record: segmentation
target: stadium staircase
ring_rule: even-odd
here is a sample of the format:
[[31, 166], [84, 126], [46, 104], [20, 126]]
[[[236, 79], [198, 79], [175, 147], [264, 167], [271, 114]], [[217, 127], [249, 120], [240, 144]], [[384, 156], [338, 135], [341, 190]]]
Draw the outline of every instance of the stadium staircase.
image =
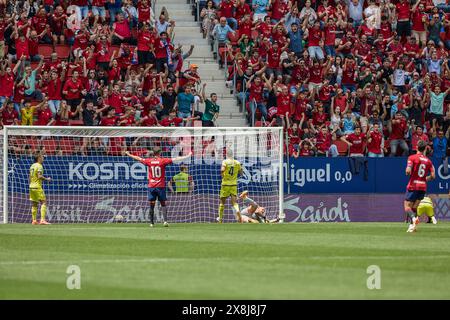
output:
[[[220, 111], [220, 115], [217, 121], [218, 126], [225, 127], [246, 127], [247, 123], [244, 115], [239, 109], [236, 98], [226, 86], [225, 81], [225, 69], [219, 69], [218, 63], [214, 60], [210, 45], [207, 39], [204, 39], [202, 35], [199, 22], [196, 22], [192, 12], [191, 4], [185, 0], [157, 0], [155, 8], [155, 17], [158, 18], [162, 8], [165, 7], [169, 15], [169, 20], [174, 19], [176, 24], [174, 31], [174, 45], [183, 44], [183, 52], [187, 52], [192, 44], [195, 46], [193, 53], [185, 62], [183, 70], [186, 70], [190, 64], [197, 64], [202, 83], [207, 83], [206, 91], [208, 96], [213, 92], [218, 93], [218, 103], [221, 107]], [[204, 104], [201, 104], [199, 110], [204, 112]]]

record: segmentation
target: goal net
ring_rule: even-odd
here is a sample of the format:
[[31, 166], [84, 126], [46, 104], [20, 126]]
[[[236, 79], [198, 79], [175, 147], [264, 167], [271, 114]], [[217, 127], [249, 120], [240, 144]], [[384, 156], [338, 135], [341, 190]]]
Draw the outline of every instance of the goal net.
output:
[[[38, 152], [44, 155], [44, 176], [51, 177], [52, 181], [43, 183], [47, 201], [47, 221], [54, 223], [84, 223], [113, 222], [121, 215], [124, 222], [148, 222], [149, 218], [147, 167], [125, 155], [126, 151], [146, 159], [155, 146], [163, 152], [160, 156], [174, 158], [192, 153], [191, 157], [181, 163], [176, 163], [166, 166], [167, 222], [215, 222], [218, 215], [219, 195], [221, 180], [220, 168], [227, 149], [233, 150], [234, 158], [243, 164], [243, 172], [238, 181], [238, 193], [248, 189], [251, 198], [266, 209], [267, 219], [282, 218], [283, 180], [282, 128], [230, 128], [118, 127], [28, 127], [10, 126], [3, 129], [2, 150], [3, 173], [0, 182], [3, 190], [1, 198], [2, 204], [0, 212], [5, 223], [31, 223], [31, 204], [29, 200], [29, 170], [34, 160], [33, 156]], [[236, 221], [228, 199], [224, 216], [224, 222]], [[162, 219], [157, 203], [155, 212], [157, 221]], [[239, 201], [240, 209], [244, 204]]]

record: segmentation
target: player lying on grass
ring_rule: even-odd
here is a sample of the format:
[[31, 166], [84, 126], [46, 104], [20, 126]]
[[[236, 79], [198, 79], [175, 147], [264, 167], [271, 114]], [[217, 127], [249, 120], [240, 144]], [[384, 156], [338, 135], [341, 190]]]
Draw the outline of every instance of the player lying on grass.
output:
[[[30, 166], [29, 185], [30, 200], [32, 203], [32, 224], [35, 225], [39, 224], [43, 225], [50, 225], [45, 219], [47, 207], [46, 197], [42, 186], [43, 180], [50, 182], [52, 178], [43, 176], [44, 171], [43, 164], [44, 158], [42, 154], [37, 154], [34, 158], [34, 164]], [[39, 203], [41, 204], [41, 218], [40, 223], [37, 222], [37, 215], [38, 211]]]
[[149, 167], [148, 174], [148, 199], [150, 203], [150, 227], [154, 227], [154, 211], [156, 200], [159, 200], [161, 207], [161, 211], [163, 218], [165, 227], [168, 227], [167, 216], [167, 200], [165, 188], [165, 167], [175, 162], [180, 162], [190, 157], [192, 154], [191, 152], [186, 156], [174, 158], [165, 158], [160, 156], [160, 148], [154, 148], [153, 153], [150, 157], [146, 159], [133, 155], [127, 151], [126, 155], [137, 161], [138, 161]]
[[226, 153], [226, 159], [222, 161], [221, 172], [222, 180], [220, 193], [219, 216], [217, 220], [219, 223], [223, 223], [223, 216], [225, 205], [227, 198], [231, 197], [232, 208], [236, 216], [238, 222], [242, 222], [239, 206], [237, 202], [237, 185], [238, 177], [243, 171], [240, 162], [234, 159], [232, 150], [229, 148]]
[[408, 157], [406, 173], [410, 178], [407, 187], [406, 197], [404, 203], [405, 214], [412, 220], [408, 228], [407, 232], [412, 232], [416, 231], [416, 226], [419, 220], [417, 216], [417, 209], [419, 204], [426, 194], [427, 182], [433, 180], [435, 177], [435, 172], [433, 164], [426, 156], [427, 143], [421, 139], [417, 144], [417, 153]]
[[248, 196], [248, 191], [245, 191], [240, 194], [239, 198], [243, 200], [243, 203], [245, 207], [241, 212], [242, 220], [243, 223], [269, 223], [278, 222], [279, 219], [268, 220], [266, 217], [266, 209], [261, 206]]

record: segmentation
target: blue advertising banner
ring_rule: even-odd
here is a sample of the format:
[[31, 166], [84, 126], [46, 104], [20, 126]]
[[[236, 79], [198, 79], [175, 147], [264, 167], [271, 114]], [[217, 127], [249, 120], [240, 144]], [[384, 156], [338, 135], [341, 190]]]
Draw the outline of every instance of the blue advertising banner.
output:
[[[307, 158], [290, 159], [289, 163], [284, 162], [285, 193], [297, 194], [354, 193], [404, 193], [409, 178], [405, 175], [406, 158], [387, 158], [375, 159], [365, 158], [357, 160], [346, 158], [329, 158], [313, 157]], [[45, 174], [52, 177], [53, 181], [45, 186], [46, 193], [86, 193], [107, 194], [111, 192], [134, 193], [141, 193], [147, 189], [147, 167], [126, 157], [109, 156], [47, 156], [44, 165]], [[239, 190], [274, 192], [278, 189], [278, 167], [274, 165], [243, 161], [244, 168], [243, 173], [239, 180]], [[220, 163], [207, 164], [201, 161], [195, 161], [188, 165], [189, 174], [197, 181], [196, 188], [197, 193], [217, 194], [220, 187]], [[32, 162], [31, 157], [23, 157], [17, 158], [9, 157], [9, 176], [10, 190], [27, 193], [29, 169]], [[434, 161], [436, 172], [436, 179], [428, 184], [428, 193], [448, 193], [450, 181], [450, 173], [445, 171], [444, 164], [438, 161]], [[167, 167], [166, 174], [166, 181], [179, 172], [180, 166], [176, 164]]]
[[[408, 182], [408, 178], [405, 174], [406, 164], [407, 159], [403, 157], [389, 158], [362, 158], [358, 160], [354, 158], [324, 158], [318, 157], [310, 158], [306, 158], [290, 159], [289, 167], [285, 171], [285, 177], [290, 183], [288, 191], [292, 193], [404, 193]], [[428, 193], [448, 193], [450, 181], [450, 168], [445, 172], [444, 164], [440, 161], [433, 159], [436, 172], [436, 179], [428, 184]], [[353, 163], [356, 161], [361, 161], [361, 163]]]
[[[52, 183], [45, 183], [45, 192], [50, 193], [84, 193], [88, 194], [133, 193], [139, 193], [146, 192], [148, 182], [146, 166], [127, 157], [113, 156], [47, 156], [44, 162], [44, 175], [52, 178]], [[264, 164], [260, 162], [243, 160], [243, 174], [239, 179], [239, 190], [248, 190], [252, 192], [277, 195], [278, 190], [278, 166], [268, 163]], [[192, 163], [188, 163], [188, 172], [192, 177], [196, 185], [195, 192], [199, 194], [219, 194], [221, 182], [221, 162], [206, 163], [201, 159], [193, 159]], [[33, 162], [32, 157], [23, 157], [17, 158], [9, 157], [9, 189], [21, 193], [28, 193], [28, 183], [29, 169]], [[180, 164], [173, 164], [166, 167], [166, 181], [170, 180], [173, 176], [180, 172]]]

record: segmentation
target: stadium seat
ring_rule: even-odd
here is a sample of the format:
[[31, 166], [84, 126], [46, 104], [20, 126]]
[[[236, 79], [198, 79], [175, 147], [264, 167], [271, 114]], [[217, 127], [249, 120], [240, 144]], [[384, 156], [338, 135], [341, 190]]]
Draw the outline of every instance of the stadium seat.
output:
[[262, 126], [262, 121], [258, 120], [259, 121], [255, 121], [255, 127], [262, 127], [263, 125]]
[[68, 59], [69, 55], [70, 57], [70, 52], [71, 50], [69, 46], [67, 45], [56, 45], [55, 47], [55, 51], [57, 54], [59, 59]]
[[38, 47], [38, 51], [39, 55], [45, 56], [44, 57], [44, 59], [50, 59], [51, 55], [54, 51], [54, 49], [53, 45], [44, 44], [40, 44]]
[[343, 156], [347, 156], [349, 152], [349, 148], [348, 144], [343, 141], [339, 140], [336, 140], [332, 143], [335, 144], [338, 150], [339, 154], [339, 155]]

